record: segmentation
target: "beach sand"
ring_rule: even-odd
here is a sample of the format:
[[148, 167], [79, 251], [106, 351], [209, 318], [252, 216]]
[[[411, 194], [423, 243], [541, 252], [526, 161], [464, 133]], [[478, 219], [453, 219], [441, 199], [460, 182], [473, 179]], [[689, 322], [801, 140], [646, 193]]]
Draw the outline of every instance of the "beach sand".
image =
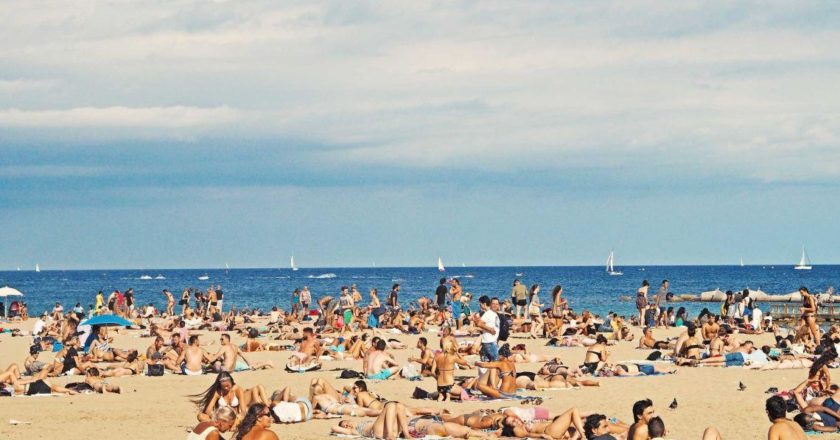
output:
[[[544, 403], [553, 414], [574, 406], [585, 412], [599, 412], [626, 422], [632, 422], [631, 406], [637, 400], [651, 397], [658, 413], [664, 420], [671, 439], [699, 439], [705, 427], [714, 426], [720, 430], [724, 439], [765, 439], [769, 423], [764, 410], [765, 390], [772, 385], [781, 389], [793, 388], [806, 378], [807, 370], [802, 369], [759, 372], [740, 368], [681, 368], [677, 374], [651, 377], [601, 378], [601, 387], [559, 391], [525, 392], [548, 399]], [[17, 397], [0, 399], [0, 439], [66, 439], [113, 438], [183, 439], [188, 429], [196, 424], [196, 410], [187, 395], [203, 392], [212, 382], [214, 375], [191, 377], [167, 374], [163, 377], [128, 377], [111, 379], [122, 387], [123, 394], [89, 395], [50, 397]], [[269, 393], [280, 387], [291, 385], [295, 394], [307, 395], [310, 378], [322, 376], [338, 387], [352, 381], [336, 379], [338, 372], [328, 370], [340, 367], [361, 370], [361, 361], [327, 361], [321, 371], [303, 374], [285, 372], [282, 367], [289, 356], [288, 352], [247, 353], [249, 360], [274, 361], [275, 369], [233, 374], [237, 383], [246, 388], [261, 383]], [[479, 408], [495, 408], [520, 404], [516, 402], [478, 402], [456, 403], [412, 400], [410, 396], [416, 385], [432, 392], [436, 384], [431, 377], [417, 382], [402, 379], [368, 383], [371, 389], [385, 398], [416, 406], [446, 407], [456, 414]], [[330, 426], [337, 423], [337, 419], [312, 421], [293, 425], [274, 425], [273, 429], [281, 439], [311, 439], [328, 437]], [[585, 348], [557, 348], [544, 346], [546, 340], [528, 340], [514, 334], [509, 343], [526, 343], [530, 352], [556, 355], [568, 365], [580, 365], [584, 356]], [[30, 338], [1, 334], [0, 339], [0, 369], [12, 362], [22, 366]], [[619, 343], [609, 349], [612, 360], [644, 359], [650, 351], [636, 349], [636, 341]], [[139, 338], [134, 331], [121, 330], [114, 343], [115, 347], [144, 349], [151, 344], [151, 338]], [[219, 349], [218, 333], [200, 332], [202, 342], [211, 353]], [[742, 340], [753, 340], [759, 345], [772, 342], [772, 333], [758, 336], [742, 335]], [[417, 353], [416, 348], [392, 351], [400, 362]], [[678, 335], [679, 329], [655, 330], [656, 339]], [[414, 347], [418, 336], [395, 335], [410, 347]], [[517, 371], [536, 371], [540, 364], [517, 364]], [[437, 334], [427, 333], [431, 348], [438, 348]], [[675, 397], [680, 407], [674, 412], [667, 407]], [[10, 419], [32, 423], [24, 425], [10, 425]], [[52, 379], [59, 383], [73, 382], [76, 378]], [[42, 353], [42, 361], [52, 360], [52, 353]], [[33, 324], [31, 320], [18, 326], [27, 330]], [[739, 380], [748, 386], [745, 391], [738, 391]], [[472, 375], [474, 369], [456, 375]], [[641, 330], [633, 329], [638, 338]], [[233, 337], [238, 344], [243, 339]]]

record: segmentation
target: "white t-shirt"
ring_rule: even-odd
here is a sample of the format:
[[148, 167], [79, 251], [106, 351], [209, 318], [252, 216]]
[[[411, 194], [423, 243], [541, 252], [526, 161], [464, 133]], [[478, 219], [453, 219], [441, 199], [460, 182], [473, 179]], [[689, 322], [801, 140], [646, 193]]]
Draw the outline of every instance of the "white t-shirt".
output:
[[43, 320], [39, 318], [35, 323], [32, 330], [32, 334], [35, 336], [39, 335], [43, 330], [46, 324]]
[[752, 326], [756, 329], [760, 329], [762, 326], [762, 321], [763, 313], [759, 308], [755, 308], [754, 310], [753, 308], [752, 319]]
[[481, 341], [483, 343], [492, 343], [497, 342], [499, 336], [500, 322], [498, 315], [492, 310], [488, 309], [482, 315], [481, 319], [485, 326], [495, 329], [495, 334], [490, 334], [489, 332], [485, 331], [482, 332]]

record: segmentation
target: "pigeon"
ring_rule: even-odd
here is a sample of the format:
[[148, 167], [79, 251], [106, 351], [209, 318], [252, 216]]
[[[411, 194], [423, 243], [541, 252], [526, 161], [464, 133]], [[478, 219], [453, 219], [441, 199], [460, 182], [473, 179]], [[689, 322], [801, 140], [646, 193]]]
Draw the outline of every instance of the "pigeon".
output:
[[678, 403], [675, 397], [674, 399], [669, 406], [670, 409], [672, 410], [676, 410], [678, 406]]
[[739, 381], [739, 391], [743, 391], [746, 390], [747, 386], [742, 382]]

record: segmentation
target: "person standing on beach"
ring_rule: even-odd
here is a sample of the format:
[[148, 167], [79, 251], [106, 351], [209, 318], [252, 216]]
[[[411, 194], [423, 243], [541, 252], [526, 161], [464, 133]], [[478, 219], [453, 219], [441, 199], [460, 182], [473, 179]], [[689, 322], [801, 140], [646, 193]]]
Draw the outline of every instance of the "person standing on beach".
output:
[[300, 290], [296, 288], [295, 288], [293, 292], [292, 292], [290, 313], [294, 315], [297, 315], [300, 301]]
[[647, 296], [649, 288], [649, 283], [647, 280], [643, 280], [640, 288], [638, 289], [636, 299], [636, 307], [639, 313], [639, 325], [643, 327], [646, 326], [645, 319], [645, 312], [648, 306], [648, 301]]
[[519, 279], [514, 279], [513, 286], [511, 292], [511, 298], [512, 302], [515, 306], [515, 318], [518, 319], [524, 317], [527, 303], [527, 299], [528, 293], [527, 288], [523, 285]]
[[461, 300], [462, 294], [462, 288], [459, 279], [453, 279], [451, 283], [451, 287], [449, 292], [451, 296], [452, 306], [452, 317], [455, 322], [457, 330], [460, 330], [462, 326], [461, 313], [462, 315], [462, 304]]
[[435, 293], [436, 299], [436, 304], [438, 305], [438, 309], [441, 313], [445, 305], [448, 291], [446, 284], [447, 281], [446, 278], [440, 278], [438, 286]]
[[765, 408], [768, 418], [772, 423], [767, 436], [768, 440], [804, 440], [808, 438], [799, 424], [787, 419], [787, 406], [785, 401], [782, 397], [774, 396], [766, 400]]
[[488, 296], [484, 295], [479, 298], [479, 302], [481, 314], [471, 314], [473, 324], [482, 331], [480, 352], [481, 360], [485, 362], [498, 361], [498, 348], [497, 343], [499, 335], [500, 322], [498, 314], [491, 309], [491, 301]]
[[388, 300], [388, 305], [393, 309], [397, 309], [400, 307], [398, 302], [398, 298], [399, 294], [401, 288], [399, 283], [395, 283], [392, 287]]
[[304, 318], [308, 315], [310, 305], [312, 300], [311, 296], [311, 292], [309, 291], [308, 286], [304, 286], [300, 294], [300, 298], [301, 313]]
[[667, 300], [667, 295], [669, 291], [669, 281], [666, 279], [662, 281], [660, 289], [657, 292], [654, 305], [656, 309], [657, 315], [657, 327], [661, 326], [668, 327], [668, 323], [667, 314], [665, 313]]

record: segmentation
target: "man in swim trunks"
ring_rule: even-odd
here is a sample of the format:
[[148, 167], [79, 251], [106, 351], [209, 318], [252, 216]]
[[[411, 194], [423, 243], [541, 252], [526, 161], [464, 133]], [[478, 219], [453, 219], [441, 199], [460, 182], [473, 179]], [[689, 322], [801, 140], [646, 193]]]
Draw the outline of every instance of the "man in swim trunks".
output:
[[398, 373], [401, 369], [390, 354], [384, 352], [387, 344], [384, 340], [380, 339], [376, 341], [375, 350], [369, 353], [364, 373], [368, 379], [377, 380], [385, 380]]

